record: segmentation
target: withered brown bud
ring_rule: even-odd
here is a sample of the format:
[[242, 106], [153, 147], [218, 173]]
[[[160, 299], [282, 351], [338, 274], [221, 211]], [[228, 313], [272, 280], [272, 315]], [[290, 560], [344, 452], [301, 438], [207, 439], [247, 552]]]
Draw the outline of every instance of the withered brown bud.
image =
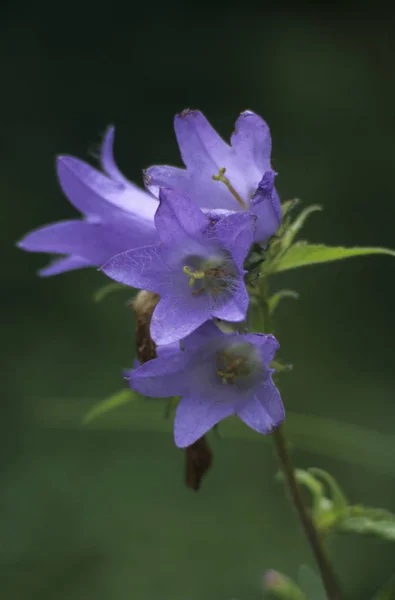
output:
[[153, 312], [159, 300], [159, 296], [151, 291], [141, 290], [132, 303], [132, 307], [136, 315], [136, 341], [137, 357], [141, 365], [142, 364], [152, 359], [156, 358], [156, 344], [152, 339], [150, 333], [150, 325]]
[[185, 479], [186, 486], [196, 491], [198, 491], [200, 487], [201, 481], [206, 472], [210, 469], [213, 461], [213, 453], [204, 436], [200, 438], [190, 446], [185, 449], [186, 466]]
[[[153, 312], [159, 300], [159, 296], [152, 292], [141, 290], [132, 303], [132, 307], [136, 315], [136, 338], [137, 358], [141, 364], [156, 358], [156, 344], [152, 339], [150, 333], [150, 325]], [[199, 489], [203, 477], [212, 465], [213, 457], [212, 451], [203, 436], [190, 446], [185, 449], [185, 480], [186, 486], [196, 491]]]

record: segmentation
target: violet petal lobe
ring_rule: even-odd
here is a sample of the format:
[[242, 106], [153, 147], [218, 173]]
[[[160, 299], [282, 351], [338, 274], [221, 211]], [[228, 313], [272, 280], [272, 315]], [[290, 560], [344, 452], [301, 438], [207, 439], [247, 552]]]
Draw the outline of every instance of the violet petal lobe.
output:
[[177, 243], [177, 236], [185, 234], [190, 237], [201, 236], [203, 230], [209, 226], [209, 220], [197, 206], [193, 204], [187, 196], [175, 189], [163, 188], [160, 192], [160, 204], [155, 216], [155, 224], [161, 241], [170, 245]]
[[261, 385], [254, 396], [251, 397], [242, 407], [237, 410], [237, 415], [250, 427], [260, 433], [267, 434], [279, 426], [284, 419], [285, 415], [283, 404], [279, 392], [271, 380]]
[[104, 273], [113, 279], [123, 284], [140, 289], [144, 289], [161, 294], [162, 287], [167, 285], [168, 278], [171, 282], [171, 275], [167, 264], [163, 259], [163, 250], [161, 246], [146, 246], [137, 248], [115, 255], [106, 262], [101, 269]]
[[262, 175], [266, 170], [270, 169], [270, 162], [272, 145], [270, 131], [268, 126], [264, 120], [252, 111], [244, 111], [240, 115], [235, 124], [235, 131], [231, 138], [231, 145], [237, 156], [241, 166], [248, 171], [253, 169], [250, 175], [255, 176], [256, 171]]
[[113, 150], [114, 141], [115, 133], [115, 128], [111, 126], [107, 128], [101, 148], [100, 157], [100, 161], [104, 172], [113, 180], [127, 185], [131, 185], [127, 179], [121, 172], [117, 166], [114, 159]]
[[177, 406], [174, 424], [174, 432], [175, 442], [178, 447], [183, 448], [192, 444], [220, 421], [234, 413], [234, 406], [232, 402], [216, 402], [215, 398], [209, 398], [200, 396], [198, 392], [191, 392], [183, 397]]

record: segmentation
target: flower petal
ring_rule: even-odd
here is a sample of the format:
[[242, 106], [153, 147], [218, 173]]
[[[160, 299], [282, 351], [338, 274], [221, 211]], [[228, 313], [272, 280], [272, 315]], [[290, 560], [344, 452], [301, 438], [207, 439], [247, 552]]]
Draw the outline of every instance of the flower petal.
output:
[[110, 178], [123, 184], [130, 185], [130, 183], [123, 175], [118, 168], [115, 162], [113, 154], [113, 148], [115, 132], [115, 128], [112, 126], [108, 127], [101, 147], [100, 160], [102, 167], [104, 171]]
[[174, 424], [174, 435], [176, 445], [181, 448], [189, 446], [202, 436], [221, 420], [231, 415], [235, 412], [233, 402], [224, 401], [223, 396], [219, 402], [214, 398], [206, 398], [192, 392], [183, 397], [177, 407]]
[[281, 223], [281, 206], [278, 194], [274, 188], [271, 197], [263, 197], [262, 201], [258, 201], [260, 196], [259, 189], [254, 198], [254, 203], [250, 210], [257, 218], [255, 230], [255, 241], [262, 244], [275, 234]]
[[238, 415], [248, 426], [262, 434], [270, 434], [273, 428], [277, 428], [285, 418], [284, 406], [279, 392], [271, 380], [260, 387], [256, 393], [251, 399], [247, 400], [243, 407], [237, 410]]
[[219, 319], [231, 322], [240, 322], [245, 320], [246, 318], [249, 302], [249, 297], [244, 285], [239, 285], [237, 291], [234, 292], [227, 302], [213, 308], [212, 313], [213, 316]]
[[76, 256], [68, 256], [53, 260], [47, 267], [45, 267], [39, 270], [38, 273], [41, 277], [53, 276], [65, 272], [81, 268], [92, 266], [90, 262], [83, 258]]
[[64, 192], [70, 201], [79, 211], [88, 216], [98, 217], [105, 220], [112, 216], [119, 216], [125, 213], [133, 213], [143, 220], [152, 221], [158, 204], [154, 198], [139, 188], [131, 184], [126, 185], [112, 180], [81, 160], [68, 156], [58, 157], [57, 168], [59, 181]]
[[246, 111], [241, 113], [235, 125], [235, 131], [231, 138], [231, 145], [235, 152], [242, 168], [246, 174], [250, 173], [254, 176], [257, 170], [262, 175], [266, 170], [270, 169], [270, 159], [272, 146], [269, 127], [263, 119], [251, 111]]
[[154, 166], [149, 168], [144, 171], [144, 182], [145, 186], [155, 197], [159, 197], [159, 192], [160, 188], [175, 188], [188, 194], [191, 190], [193, 184], [191, 175], [187, 170], [164, 165], [162, 166]]
[[109, 259], [103, 266], [101, 270], [111, 278], [123, 284], [140, 289], [145, 289], [154, 292], [160, 293], [161, 287], [167, 280], [171, 280], [171, 275], [167, 265], [163, 260], [161, 249], [159, 246], [147, 246], [139, 248], [133, 249], [116, 255]]
[[233, 213], [228, 216], [224, 216], [218, 220], [215, 226], [215, 232], [218, 239], [227, 250], [231, 253], [234, 260], [238, 267], [242, 270], [245, 258], [250, 250], [254, 240], [255, 227], [257, 218], [250, 213]]
[[183, 377], [183, 373], [187, 369], [190, 356], [182, 352], [179, 348], [172, 351], [174, 352], [167, 352], [161, 357], [148, 361], [130, 373], [129, 383], [131, 388], [147, 396], [154, 397], [178, 396], [183, 394], [188, 388], [188, 381], [187, 377]]
[[151, 322], [151, 335], [153, 340], [158, 344], [169, 344], [186, 337], [203, 324], [210, 316], [207, 306], [206, 299], [202, 297], [192, 298], [179, 297], [172, 294], [162, 297], [154, 311]]
[[118, 248], [117, 242], [110, 237], [103, 236], [103, 226], [100, 224], [76, 220], [55, 223], [36, 230], [31, 232], [17, 244], [19, 247], [27, 251], [77, 255], [94, 265], [99, 265], [115, 252]]
[[219, 168], [226, 166], [229, 158], [231, 149], [215, 131], [201, 112], [196, 110], [184, 110], [181, 114], [176, 115], [174, 123], [175, 131], [178, 143], [183, 161], [187, 168], [202, 175], [207, 175], [210, 177], [218, 172]]
[[280, 346], [278, 340], [274, 336], [270, 334], [256, 333], [249, 333], [241, 335], [244, 340], [258, 347], [261, 358], [267, 369], [269, 367], [274, 357]]
[[199, 208], [184, 194], [176, 190], [169, 188], [163, 188], [160, 192], [160, 204], [155, 216], [155, 223], [161, 241], [172, 246], [176, 240], [178, 245], [182, 245], [180, 237], [185, 237], [185, 233], [189, 237], [197, 238], [209, 224], [209, 220]]

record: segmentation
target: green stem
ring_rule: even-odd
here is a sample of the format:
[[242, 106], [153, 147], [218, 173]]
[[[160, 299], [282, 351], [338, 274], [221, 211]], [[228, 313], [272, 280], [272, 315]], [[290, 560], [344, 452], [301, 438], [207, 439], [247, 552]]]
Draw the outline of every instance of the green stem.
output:
[[[333, 567], [327, 555], [319, 533], [313, 521], [309, 511], [304, 502], [300, 488], [296, 480], [293, 466], [286, 439], [284, 433], [283, 425], [280, 425], [272, 434], [277, 455], [291, 498], [298, 515], [306, 537], [309, 543], [319, 569], [328, 600], [341, 600], [341, 594]], [[269, 309], [269, 293], [267, 277], [262, 277], [260, 287], [262, 306], [261, 304], [265, 333], [273, 333], [273, 326]]]
[[297, 512], [305, 534], [315, 558], [317, 565], [319, 569], [328, 600], [341, 600], [341, 594], [333, 567], [327, 556], [325, 549], [322, 543], [321, 539], [303, 499], [300, 488], [296, 480], [292, 461], [288, 449], [286, 439], [284, 434], [283, 425], [272, 433], [277, 454], [291, 498]]

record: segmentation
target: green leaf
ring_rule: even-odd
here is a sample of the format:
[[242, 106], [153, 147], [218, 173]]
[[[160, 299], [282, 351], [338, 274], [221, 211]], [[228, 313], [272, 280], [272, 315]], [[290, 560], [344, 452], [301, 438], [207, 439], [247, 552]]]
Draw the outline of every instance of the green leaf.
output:
[[341, 511], [345, 509], [348, 504], [347, 500], [340, 487], [334, 478], [327, 472], [321, 469], [317, 468], [309, 468], [308, 471], [316, 478], [318, 477], [326, 483], [330, 491], [330, 498], [333, 504], [333, 509], [336, 511]]
[[322, 582], [319, 576], [310, 566], [306, 565], [301, 565], [298, 571], [298, 583], [302, 591], [306, 595], [307, 600], [326, 600], [327, 598], [325, 590]]
[[281, 290], [273, 295], [269, 298], [269, 313], [272, 315], [279, 303], [282, 299], [287, 298], [298, 299], [299, 297], [298, 293], [292, 290], [284, 289], [285, 290]]
[[298, 242], [290, 247], [285, 254], [281, 255], [278, 259], [273, 261], [270, 268], [270, 272], [274, 273], [305, 266], [345, 259], [352, 257], [375, 254], [383, 254], [395, 256], [395, 251], [386, 248], [370, 247], [360, 247], [348, 248], [339, 246], [337, 247], [332, 247], [321, 244], [309, 244], [306, 242]]
[[314, 204], [305, 208], [299, 215], [292, 224], [287, 227], [281, 241], [281, 246], [283, 250], [287, 250], [292, 243], [294, 239], [303, 226], [310, 215], [315, 212], [321, 211], [323, 210], [321, 206], [316, 204]]
[[93, 296], [93, 300], [96, 302], [100, 302], [110, 294], [116, 291], [124, 290], [128, 289], [132, 289], [120, 283], [114, 282], [109, 284], [108, 284], [100, 288], [95, 292]]
[[82, 420], [82, 424], [88, 424], [107, 413], [136, 399], [140, 396], [130, 389], [123, 389], [95, 404], [85, 415]]
[[344, 518], [340, 519], [336, 525], [338, 531], [379, 537], [388, 541], [395, 541], [395, 515], [388, 511], [383, 509], [376, 509], [359, 506], [348, 507], [348, 513]]

